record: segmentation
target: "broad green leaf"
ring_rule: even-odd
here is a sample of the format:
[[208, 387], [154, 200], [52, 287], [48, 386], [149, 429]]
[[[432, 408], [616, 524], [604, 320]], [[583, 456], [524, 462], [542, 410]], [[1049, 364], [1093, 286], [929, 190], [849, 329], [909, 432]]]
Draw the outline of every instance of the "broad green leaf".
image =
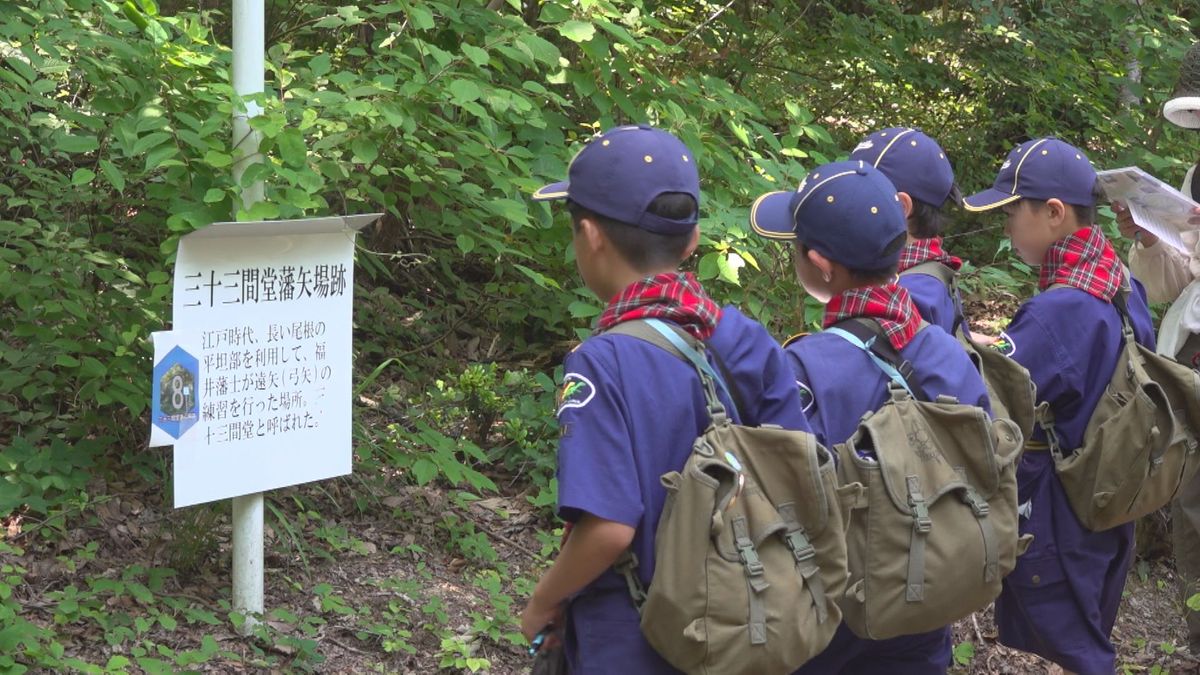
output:
[[309, 61], [309, 67], [313, 74], [319, 77], [326, 75], [330, 71], [331, 63], [331, 57], [327, 54], [318, 54]]
[[351, 149], [357, 162], [368, 164], [374, 163], [379, 154], [379, 149], [377, 145], [367, 138], [360, 136], [353, 141], [351, 145]]
[[479, 99], [482, 93], [477, 83], [471, 80], [457, 79], [450, 83], [448, 88], [455, 101], [459, 103], [470, 102]]
[[481, 67], [487, 65], [490, 60], [487, 51], [478, 47], [464, 43], [462, 47], [464, 54], [476, 65]]
[[589, 42], [595, 36], [596, 28], [592, 23], [578, 20], [569, 20], [555, 27], [561, 35], [574, 42], [579, 43]]
[[72, 185], [77, 186], [86, 185], [95, 179], [96, 175], [94, 171], [84, 168], [74, 170], [71, 181]]
[[456, 237], [456, 243], [458, 247], [463, 254], [468, 254], [475, 248], [476, 244], [475, 239], [466, 234], [461, 234]]
[[203, 198], [204, 203], [217, 203], [223, 201], [226, 195], [224, 190], [217, 188], [209, 188], [206, 192]]
[[300, 131], [294, 128], [285, 128], [275, 139], [280, 156], [284, 163], [293, 167], [301, 167], [306, 164], [307, 156], [307, 150], [304, 139]]
[[593, 304], [580, 301], [573, 301], [568, 306], [568, 311], [572, 317], [579, 318], [589, 318], [597, 315], [603, 312], [601, 308]]
[[55, 142], [57, 149], [66, 152], [75, 154], [88, 152], [96, 150], [99, 146], [99, 142], [95, 136], [87, 135], [73, 135], [62, 133], [55, 136]]
[[409, 19], [413, 27], [418, 30], [426, 30], [434, 28], [435, 25], [433, 15], [430, 11], [415, 3], [409, 8], [408, 13]]
[[125, 186], [125, 179], [120, 169], [111, 162], [107, 160], [101, 159], [99, 163], [100, 168], [105, 177], [110, 183], [119, 193], [123, 193]]

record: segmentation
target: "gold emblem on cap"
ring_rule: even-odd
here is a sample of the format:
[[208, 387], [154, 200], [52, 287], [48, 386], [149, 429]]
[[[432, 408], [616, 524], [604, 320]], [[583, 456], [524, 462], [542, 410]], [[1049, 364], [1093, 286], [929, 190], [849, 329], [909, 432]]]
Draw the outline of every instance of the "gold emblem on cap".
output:
[[602, 141], [601, 145], [603, 146], [607, 146], [609, 145], [611, 141], [608, 139], [606, 139]]
[[877, 214], [879, 210], [878, 207], [874, 206], [872, 206], [871, 209], [870, 208], [872, 214]]
[[643, 160], [647, 163], [652, 163], [653, 159], [654, 158], [650, 155], [645, 155]]
[[1081, 155], [1080, 154], [1076, 154], [1075, 157], [1077, 160], [1082, 159]]
[[681, 155], [682, 159], [684, 162], [688, 162], [690, 161], [687, 155]]
[[939, 153], [939, 159], [944, 159], [944, 153]]
[[913, 140], [911, 142], [910, 140], [910, 145], [914, 147], [917, 146], [917, 141]]
[[1048, 150], [1044, 149], [1041, 152], [1042, 155], [1048, 155]]

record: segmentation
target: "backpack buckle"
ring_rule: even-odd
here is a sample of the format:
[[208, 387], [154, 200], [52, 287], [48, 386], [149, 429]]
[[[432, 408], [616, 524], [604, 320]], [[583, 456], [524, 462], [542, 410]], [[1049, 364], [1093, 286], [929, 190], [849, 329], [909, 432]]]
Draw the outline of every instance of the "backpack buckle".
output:
[[906, 476], [906, 482], [908, 489], [908, 503], [913, 512], [914, 528], [917, 533], [925, 534], [931, 531], [932, 525], [928, 507], [920, 489], [919, 480], [916, 476]]
[[969, 486], [965, 493], [964, 499], [971, 508], [974, 514], [978, 518], [988, 517], [990, 511], [990, 506], [978, 493], [974, 488]]
[[764, 568], [758, 555], [756, 550], [751, 542], [747, 541], [743, 543], [739, 543], [738, 546], [739, 559], [745, 568], [749, 576], [761, 576], [764, 572]]
[[815, 557], [815, 549], [800, 530], [796, 530], [787, 534], [784, 539], [787, 546], [792, 553], [797, 563], [807, 562]]

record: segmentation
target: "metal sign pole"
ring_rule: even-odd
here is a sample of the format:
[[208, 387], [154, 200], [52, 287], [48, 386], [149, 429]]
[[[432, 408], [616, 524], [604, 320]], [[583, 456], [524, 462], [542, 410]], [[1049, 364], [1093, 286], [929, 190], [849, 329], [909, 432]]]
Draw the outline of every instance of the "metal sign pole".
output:
[[[264, 609], [263, 540], [264, 506], [263, 493], [256, 493], [233, 498], [232, 503], [232, 609], [248, 618], [241, 628], [242, 634], [249, 634], [257, 623], [254, 616], [261, 616]], [[233, 56], [232, 81], [234, 92], [239, 97], [264, 92], [265, 48], [265, 0], [233, 0], [232, 25]], [[239, 185], [247, 166], [262, 160], [259, 150], [260, 135], [250, 129], [249, 120], [261, 111], [256, 102], [246, 101], [244, 112], [235, 101], [233, 125], [233, 178]], [[255, 203], [264, 199], [265, 187], [261, 180], [241, 188], [241, 206], [247, 209]]]

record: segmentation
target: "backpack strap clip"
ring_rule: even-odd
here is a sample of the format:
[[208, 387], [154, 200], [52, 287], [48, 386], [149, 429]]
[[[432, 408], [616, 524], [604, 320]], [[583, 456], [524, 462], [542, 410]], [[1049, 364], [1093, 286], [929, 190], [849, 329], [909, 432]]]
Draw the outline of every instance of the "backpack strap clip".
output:
[[636, 572], [639, 564], [636, 554], [627, 548], [617, 560], [613, 567], [616, 572], [624, 577], [631, 598], [640, 615], [647, 597], [645, 590]]

